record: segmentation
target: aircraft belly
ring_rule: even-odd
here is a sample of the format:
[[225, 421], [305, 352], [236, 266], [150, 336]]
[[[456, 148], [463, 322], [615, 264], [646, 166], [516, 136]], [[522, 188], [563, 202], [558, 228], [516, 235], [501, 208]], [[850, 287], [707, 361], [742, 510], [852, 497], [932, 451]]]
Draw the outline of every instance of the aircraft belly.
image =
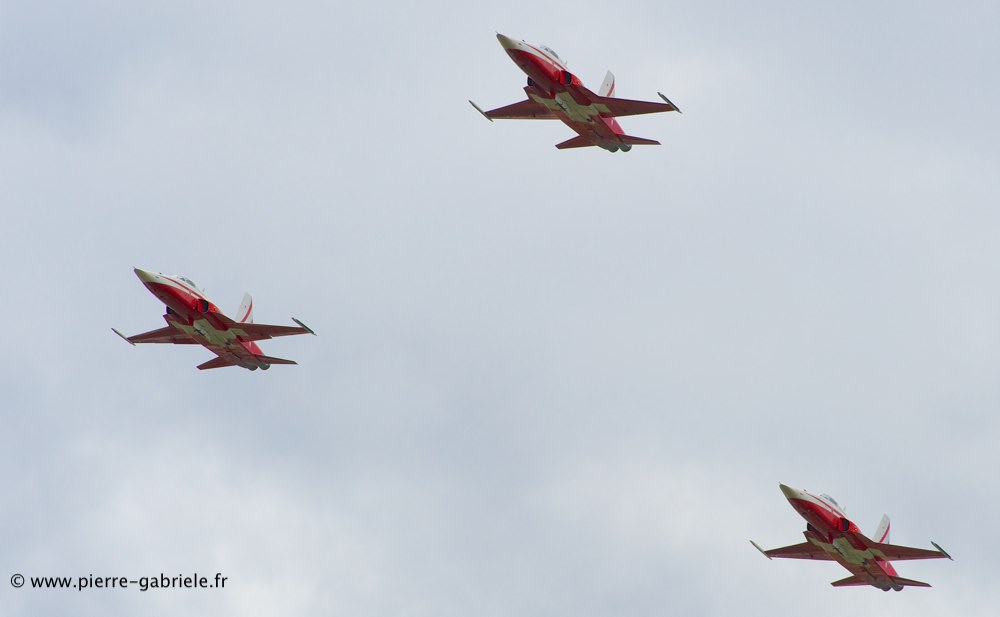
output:
[[854, 548], [847, 539], [842, 537], [833, 539], [833, 548], [843, 559], [847, 563], [859, 566], [865, 566], [870, 562], [874, 561], [873, 555], [867, 550], [862, 551]]
[[599, 114], [598, 109], [592, 105], [585, 106], [577, 103], [568, 92], [557, 92], [553, 98], [548, 98], [529, 91], [528, 94], [531, 99], [547, 108], [560, 120], [579, 135], [589, 141], [594, 145], [602, 147], [612, 147], [620, 145], [617, 134]]
[[223, 330], [217, 330], [206, 319], [199, 319], [194, 321], [192, 325], [176, 323], [175, 325], [203, 345], [219, 347], [228, 347], [236, 342], [235, 336], [232, 332]]
[[596, 118], [600, 116], [592, 106], [583, 106], [576, 102], [569, 93], [563, 92], [559, 92], [552, 98], [543, 97], [532, 94], [531, 98], [565, 120], [579, 123], [590, 124], [594, 124]]

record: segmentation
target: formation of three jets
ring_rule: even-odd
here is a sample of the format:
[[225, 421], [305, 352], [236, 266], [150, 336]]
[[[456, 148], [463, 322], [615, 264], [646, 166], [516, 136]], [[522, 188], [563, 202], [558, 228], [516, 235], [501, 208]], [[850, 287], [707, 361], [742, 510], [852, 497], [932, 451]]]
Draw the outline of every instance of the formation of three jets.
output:
[[[498, 34], [497, 38], [510, 57], [527, 75], [526, 100], [486, 112], [470, 100], [471, 105], [489, 119], [559, 119], [576, 132], [578, 136], [556, 145], [560, 149], [597, 146], [612, 152], [629, 151], [633, 145], [657, 145], [658, 141], [626, 135], [615, 118], [619, 116], [675, 111], [680, 110], [661, 93], [662, 103], [613, 98], [615, 77], [609, 72], [598, 93], [588, 90], [551, 48], [533, 45]], [[267, 370], [273, 364], [295, 364], [294, 361], [264, 355], [256, 341], [283, 336], [316, 333], [293, 317], [298, 327], [254, 324], [252, 298], [246, 294], [235, 321], [224, 315], [190, 279], [134, 269], [136, 274], [147, 288], [166, 305], [166, 327], [129, 337], [113, 331], [131, 344], [146, 343], [201, 344], [218, 356], [196, 367], [203, 370], [231, 366]], [[780, 488], [794, 509], [807, 521], [806, 542], [767, 551], [751, 541], [766, 557], [835, 561], [851, 572], [851, 576], [831, 583], [835, 587], [868, 585], [884, 590], [900, 590], [906, 586], [930, 587], [927, 583], [900, 577], [890, 562], [898, 560], [952, 558], [934, 542], [935, 551], [889, 544], [889, 518], [884, 515], [873, 540], [862, 534], [856, 524], [850, 521], [833, 498], [789, 487], [782, 484]]]

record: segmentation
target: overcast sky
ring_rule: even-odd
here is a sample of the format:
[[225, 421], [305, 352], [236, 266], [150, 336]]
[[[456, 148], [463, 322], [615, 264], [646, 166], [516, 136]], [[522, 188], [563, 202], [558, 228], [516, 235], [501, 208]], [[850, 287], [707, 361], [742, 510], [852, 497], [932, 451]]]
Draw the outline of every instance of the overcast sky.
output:
[[[994, 2], [665, 2], [347, 3], [307, 2], [34, 2], [0, 1], [0, 256], [4, 264], [1, 461], [4, 471], [0, 601], [5, 615], [467, 617], [629, 617], [765, 615], [883, 616], [996, 615], [1000, 376], [998, 80], [1000, 5]], [[489, 109], [523, 99], [524, 77], [493, 38], [496, 31], [553, 47], [593, 90], [611, 68], [621, 97], [653, 100], [661, 90], [685, 112], [622, 119], [625, 132], [664, 143], [613, 155], [600, 149], [555, 150], [572, 132], [558, 122], [486, 122], [465, 100]], [[268, 371], [194, 369], [212, 356], [201, 347], [127, 346], [109, 328], [133, 334], [162, 326], [162, 308], [131, 272], [133, 266], [191, 277], [224, 311], [235, 312], [244, 291], [254, 294], [256, 321], [289, 325], [295, 315], [319, 334], [263, 342], [264, 352], [301, 363]], [[747, 540], [773, 547], [801, 542], [804, 524], [778, 491], [778, 482], [834, 495], [866, 534], [889, 512], [895, 543], [924, 547], [937, 540], [956, 560], [899, 563], [899, 574], [935, 585], [896, 593], [828, 585], [848, 573], [833, 563], [765, 560]], [[10, 587], [9, 576], [139, 576], [162, 573], [228, 575], [225, 590], [45, 591]]]

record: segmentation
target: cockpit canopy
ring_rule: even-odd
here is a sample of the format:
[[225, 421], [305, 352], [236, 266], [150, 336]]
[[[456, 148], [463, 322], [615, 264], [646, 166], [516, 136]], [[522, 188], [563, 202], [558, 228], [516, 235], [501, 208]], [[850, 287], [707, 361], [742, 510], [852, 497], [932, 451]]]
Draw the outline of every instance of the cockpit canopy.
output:
[[844, 511], [843, 507], [841, 507], [839, 503], [831, 496], [827, 494], [821, 494], [820, 496], [831, 503], [837, 508], [842, 511]]
[[560, 57], [557, 53], [548, 46], [542, 45], [541, 48], [543, 50], [547, 53], [551, 55], [561, 63], [565, 65], [566, 64]]
[[190, 286], [192, 288], [200, 291], [200, 288], [191, 280], [183, 276], [177, 275], [175, 278]]

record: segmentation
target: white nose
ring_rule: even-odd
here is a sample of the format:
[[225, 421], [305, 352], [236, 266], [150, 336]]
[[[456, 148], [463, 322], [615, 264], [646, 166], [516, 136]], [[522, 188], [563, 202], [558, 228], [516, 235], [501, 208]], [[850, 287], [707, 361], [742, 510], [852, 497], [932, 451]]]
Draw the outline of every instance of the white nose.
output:
[[502, 46], [506, 49], [517, 49], [520, 47], [520, 43], [504, 35], [498, 33], [497, 38]]
[[787, 499], [801, 499], [802, 491], [797, 489], [792, 488], [783, 484], [779, 484], [780, 489]]
[[138, 278], [145, 283], [155, 282], [159, 278], [157, 274], [143, 270], [138, 268], [134, 268], [134, 271]]

